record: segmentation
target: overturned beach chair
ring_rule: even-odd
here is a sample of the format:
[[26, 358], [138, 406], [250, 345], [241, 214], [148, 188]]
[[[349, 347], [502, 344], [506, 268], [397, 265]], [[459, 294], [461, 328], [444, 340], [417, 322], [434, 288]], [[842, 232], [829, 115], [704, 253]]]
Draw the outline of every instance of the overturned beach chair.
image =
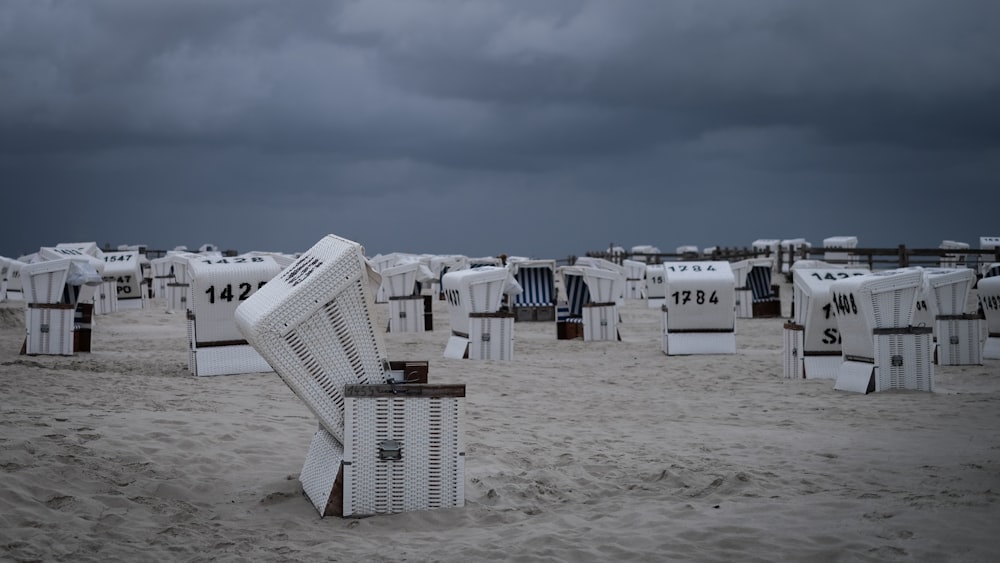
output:
[[734, 354], [736, 350], [735, 329], [736, 316], [735, 307], [735, 279], [728, 262], [723, 261], [672, 262], [665, 267], [666, 293], [665, 303], [662, 307], [663, 352], [668, 355], [711, 354]]
[[977, 288], [979, 305], [985, 317], [987, 337], [982, 350], [982, 357], [986, 359], [1000, 359], [1000, 275], [988, 278], [984, 278], [978, 281]]
[[919, 268], [871, 273], [834, 282], [830, 288], [839, 332], [842, 339], [842, 360], [834, 388], [838, 390], [865, 393], [899, 389], [933, 391], [932, 328], [912, 326], [917, 301], [924, 283], [924, 274]]
[[515, 321], [544, 322], [550, 322], [555, 321], [555, 275], [556, 265], [555, 260], [509, 260], [510, 272], [523, 291], [514, 297], [512, 309], [515, 316]]
[[852, 277], [868, 274], [870, 270], [858, 268], [796, 268], [792, 268], [794, 317], [784, 325], [784, 374], [785, 378], [836, 379], [842, 360], [842, 346], [830, 289], [834, 282]]
[[481, 266], [474, 268], [446, 273], [442, 278], [442, 286], [448, 307], [450, 325], [452, 333], [445, 348], [444, 357], [455, 359], [467, 358], [475, 360], [513, 360], [514, 314], [499, 310], [505, 291], [513, 280], [505, 267]]
[[235, 310], [281, 271], [281, 267], [271, 257], [240, 257], [218, 258], [201, 257], [190, 259], [186, 269], [189, 275], [190, 293], [187, 314], [189, 350], [189, 371], [195, 376], [211, 376], [269, 372], [273, 369], [246, 340], [235, 324]]
[[387, 359], [381, 330], [375, 328], [374, 295], [380, 284], [379, 276], [369, 265], [360, 244], [328, 234], [237, 308], [236, 326], [321, 422], [300, 474], [304, 492], [321, 515], [355, 516], [464, 505], [464, 440], [463, 435], [464, 385], [438, 386], [426, 385], [426, 368], [420, 378], [413, 362], [391, 362]]

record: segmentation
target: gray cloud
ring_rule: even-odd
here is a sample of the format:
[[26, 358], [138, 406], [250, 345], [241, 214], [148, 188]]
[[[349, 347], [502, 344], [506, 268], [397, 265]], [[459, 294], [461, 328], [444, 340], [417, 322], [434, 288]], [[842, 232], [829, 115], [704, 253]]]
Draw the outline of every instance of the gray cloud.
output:
[[1000, 5], [990, 0], [807, 3], [793, 0], [730, 1], [532, 2], [391, 1], [59, 1], [13, 0], [0, 7], [0, 165], [11, 215], [0, 231], [0, 254], [14, 255], [71, 238], [169, 247], [210, 242], [241, 249], [302, 250], [328, 231], [355, 237], [372, 251], [494, 253], [560, 256], [616, 244], [745, 245], [760, 237], [791, 238], [854, 234], [873, 245], [935, 245], [944, 238], [972, 241], [995, 230], [1000, 176], [1000, 39]]

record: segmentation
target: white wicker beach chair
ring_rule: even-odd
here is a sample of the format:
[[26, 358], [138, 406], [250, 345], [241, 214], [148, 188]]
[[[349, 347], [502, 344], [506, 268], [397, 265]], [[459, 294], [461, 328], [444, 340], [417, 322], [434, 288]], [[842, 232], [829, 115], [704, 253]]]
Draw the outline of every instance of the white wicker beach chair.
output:
[[[442, 286], [448, 306], [451, 334], [443, 356], [450, 358], [488, 359], [507, 360], [512, 359], [513, 349], [513, 314], [499, 312], [505, 290], [511, 281], [510, 273], [506, 268], [494, 266], [482, 266], [474, 268], [446, 273], [442, 278]], [[470, 345], [474, 329], [479, 339], [475, 345]], [[488, 357], [478, 355], [484, 352]]]
[[[797, 356], [801, 365], [786, 371], [786, 378], [789, 372], [795, 377], [814, 379], [836, 379], [842, 360], [842, 346], [830, 289], [831, 285], [837, 281], [870, 273], [867, 269], [838, 267], [834, 268], [792, 268], [794, 317], [784, 328], [786, 335], [784, 352], [787, 362], [795, 362], [792, 358]], [[789, 332], [797, 332], [799, 336], [797, 341]]]
[[340, 442], [322, 428], [316, 431], [300, 476], [304, 491], [321, 516], [363, 516], [409, 511], [463, 506], [465, 453], [464, 434], [465, 385], [349, 385], [344, 388], [345, 440]]
[[72, 261], [67, 258], [25, 264], [20, 270], [24, 300], [26, 304], [25, 317], [26, 334], [25, 353], [29, 355], [73, 355], [73, 327], [75, 303], [69, 303], [69, 294], [66, 283]]
[[978, 301], [985, 317], [987, 337], [982, 350], [982, 358], [987, 359], [1000, 359], [1000, 276], [980, 279], [977, 284]]
[[385, 382], [388, 364], [382, 330], [375, 329], [374, 296], [381, 278], [370, 268], [360, 244], [334, 235], [327, 235], [236, 308], [236, 325], [246, 339], [318, 418], [323, 427], [338, 441], [344, 441], [343, 410], [343, 388], [348, 385]]
[[857, 256], [852, 256], [847, 250], [858, 248], [858, 238], [855, 236], [832, 236], [824, 239], [823, 243], [824, 253], [824, 260], [831, 263], [856, 265], [860, 262]]
[[949, 240], [943, 240], [939, 247], [940, 249], [955, 250], [956, 252], [947, 254], [940, 259], [939, 265], [943, 268], [950, 268], [965, 267], [968, 260], [968, 252], [962, 252], [969, 250], [970, 246], [968, 243]]
[[924, 272], [918, 268], [871, 273], [834, 282], [830, 287], [838, 327], [842, 340], [842, 361], [834, 389], [864, 393], [894, 389], [907, 389], [933, 391], [932, 340], [932, 328], [912, 326], [917, 301], [924, 284]]
[[663, 352], [669, 355], [708, 354], [732, 354], [736, 352], [735, 328], [735, 280], [728, 261], [700, 261], [696, 262], [678, 262], [665, 265], [666, 291], [665, 303], [662, 308]]
[[411, 261], [384, 268], [380, 273], [382, 277], [380, 290], [385, 296], [389, 303], [389, 331], [394, 333], [413, 332], [425, 332], [424, 297], [417, 292], [417, 284], [418, 274], [421, 268], [421, 263], [417, 261]]
[[115, 279], [117, 284], [118, 309], [123, 310], [136, 310], [146, 308], [148, 304], [148, 296], [143, 285], [143, 274], [139, 258], [139, 253], [134, 251], [103, 252], [103, 259], [105, 263], [103, 275]]
[[982, 319], [978, 313], [967, 312], [969, 295], [976, 280], [975, 272], [968, 268], [926, 268], [925, 273], [925, 284], [924, 295], [933, 320], [934, 333], [936, 340], [935, 355], [938, 365], [981, 365], [983, 341], [981, 337]]
[[647, 265], [645, 280], [645, 292], [648, 308], [659, 308], [663, 306], [666, 294], [666, 288], [665, 265], [661, 264]]
[[239, 305], [247, 300], [281, 271], [281, 267], [272, 257], [254, 256], [239, 256], [224, 258], [189, 258], [187, 269], [190, 287], [190, 298], [188, 302], [189, 369], [195, 376], [209, 376], [269, 372], [273, 370], [265, 359], [249, 344], [236, 326], [235, 313]]

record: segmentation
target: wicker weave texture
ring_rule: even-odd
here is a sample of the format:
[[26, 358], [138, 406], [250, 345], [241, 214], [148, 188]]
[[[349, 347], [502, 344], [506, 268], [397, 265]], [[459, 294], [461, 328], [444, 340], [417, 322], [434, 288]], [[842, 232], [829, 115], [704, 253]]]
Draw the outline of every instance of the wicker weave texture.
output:
[[117, 312], [118, 308], [117, 290], [115, 281], [112, 279], [101, 282], [97, 287], [93, 300], [94, 304], [94, 315], [105, 315]]
[[874, 335], [875, 357], [875, 391], [885, 391], [891, 389], [906, 389], [933, 392], [932, 336], [929, 332], [922, 334], [892, 334]]
[[591, 306], [583, 307], [582, 310], [584, 341], [618, 341], [618, 336], [617, 322], [618, 320], [618, 310], [616, 305], [603, 305], [601, 306]]
[[59, 303], [62, 299], [71, 263], [71, 259], [60, 259], [27, 264], [21, 268], [20, 274], [22, 284], [23, 298], [26, 303], [53, 304]]
[[803, 338], [804, 330], [796, 329], [784, 328], [784, 334], [783, 363], [783, 374], [786, 379], [800, 379], [804, 378], [803, 371]]
[[937, 356], [939, 365], [982, 365], [982, 343], [981, 335], [982, 319], [953, 319], [951, 320], [936, 320], [935, 325], [935, 333], [938, 341]]
[[416, 275], [420, 266], [419, 262], [412, 262], [382, 269], [379, 272], [382, 278], [382, 283], [380, 287], [384, 293], [386, 298], [413, 296], [416, 285]]
[[514, 317], [475, 317], [469, 318], [469, 329], [468, 359], [473, 360], [513, 360], [514, 324]]
[[30, 308], [26, 308], [26, 329], [27, 337], [25, 349], [27, 355], [73, 355], [73, 338], [74, 310], [70, 308]]
[[927, 293], [932, 315], [956, 315], [963, 314], [966, 310], [969, 294], [976, 280], [975, 274], [971, 269], [963, 268], [959, 269], [931, 269], [927, 271]]
[[255, 349], [248, 345], [233, 345], [205, 347], [189, 350], [189, 369], [195, 376], [213, 376], [271, 372], [272, 368], [268, 364]]
[[[455, 397], [348, 397], [346, 405], [346, 426], [344, 486], [344, 515], [368, 515], [460, 506], [464, 506], [464, 399]], [[395, 440], [401, 447], [401, 457], [397, 460], [380, 459], [379, 446], [389, 440]]]
[[378, 275], [371, 271], [358, 244], [329, 234], [238, 307], [235, 313], [236, 326], [246, 339], [317, 416], [324, 427], [337, 440], [343, 442], [343, 387], [347, 384], [384, 382], [388, 362], [382, 332], [374, 327], [373, 294], [378, 285]]
[[917, 298], [923, 286], [923, 273], [918, 270], [908, 270], [873, 273], [836, 281], [830, 285], [831, 298], [835, 307], [837, 327], [842, 341], [842, 350], [845, 355], [862, 358], [874, 358], [873, 330], [877, 328], [901, 328], [910, 326], [916, 309]]
[[389, 303], [390, 316], [389, 331], [393, 333], [416, 332], [425, 332], [424, 305], [423, 297], [418, 296], [413, 298], [391, 299]]

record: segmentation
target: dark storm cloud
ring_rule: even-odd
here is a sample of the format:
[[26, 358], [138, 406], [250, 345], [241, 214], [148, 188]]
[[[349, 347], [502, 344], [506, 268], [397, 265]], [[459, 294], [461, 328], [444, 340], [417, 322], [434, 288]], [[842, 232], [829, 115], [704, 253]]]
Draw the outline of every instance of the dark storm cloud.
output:
[[[747, 244], [755, 238], [854, 234], [888, 243], [936, 244], [942, 238], [976, 239], [998, 225], [986, 211], [1000, 202], [1000, 71], [1000, 4], [992, 0], [803, 2], [799, 0], [570, 1], [255, 1], [13, 0], [0, 5], [0, 170], [12, 192], [7, 204], [32, 209], [43, 201], [77, 201], [53, 226], [28, 217], [5, 224], [0, 253], [12, 254], [79, 236], [168, 246], [204, 242], [294, 250], [342, 227], [376, 250], [468, 252], [511, 244], [510, 253], [569, 253], [607, 244]], [[405, 228], [419, 208], [421, 228]], [[111, 208], [122, 220], [96, 219]], [[281, 229], [260, 229], [277, 218], [284, 222]], [[877, 206], [895, 208], [887, 222]], [[532, 224], [511, 229], [513, 219]]]

